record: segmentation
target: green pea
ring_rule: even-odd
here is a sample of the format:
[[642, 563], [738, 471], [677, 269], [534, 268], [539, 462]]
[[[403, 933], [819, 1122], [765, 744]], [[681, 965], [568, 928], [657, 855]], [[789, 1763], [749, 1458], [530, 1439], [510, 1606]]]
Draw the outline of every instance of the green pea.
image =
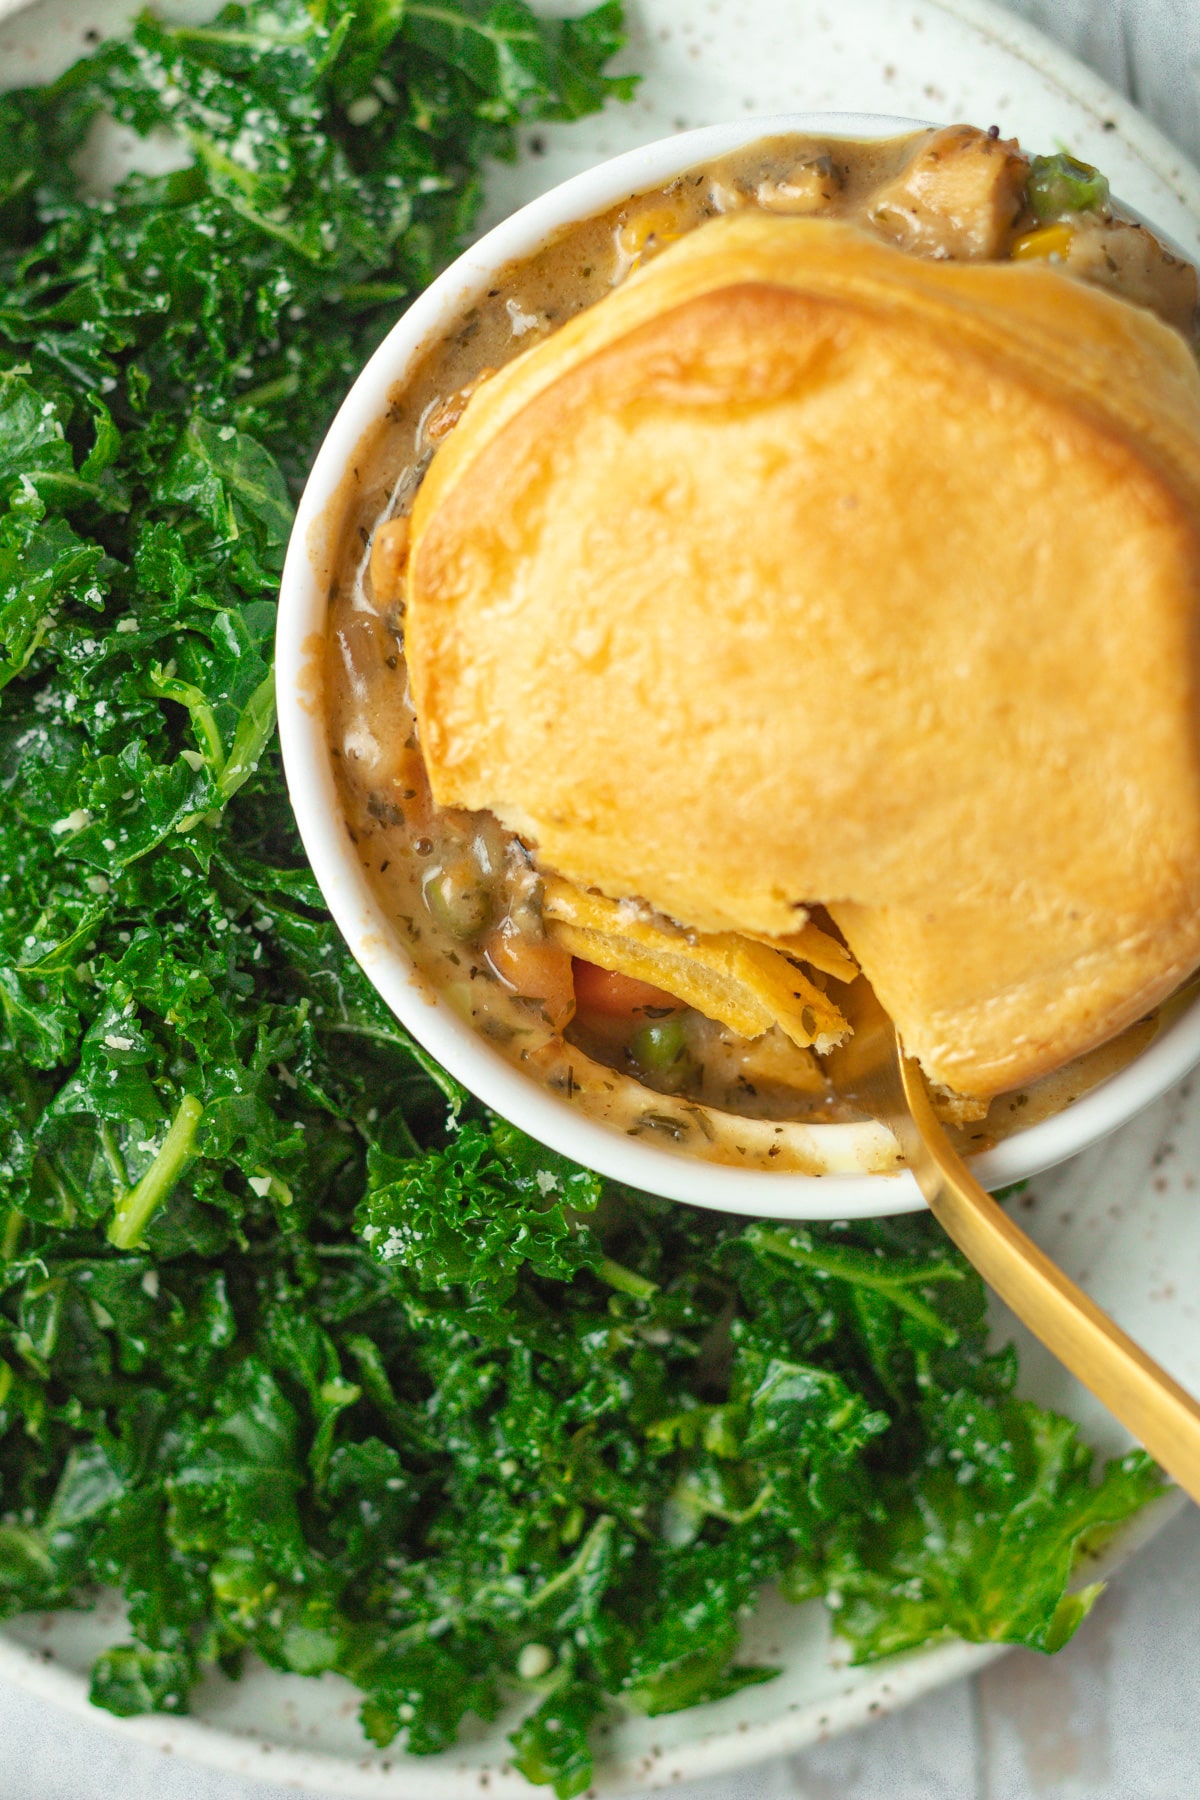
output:
[[1109, 185], [1106, 177], [1093, 167], [1064, 153], [1032, 159], [1027, 188], [1029, 208], [1039, 220], [1056, 218], [1064, 214], [1098, 210], [1106, 206], [1109, 196]]
[[665, 1074], [675, 1071], [687, 1058], [688, 1053], [682, 1020], [677, 1014], [661, 1020], [650, 1020], [640, 1026], [634, 1034], [629, 1047], [637, 1065], [648, 1073]]
[[476, 939], [490, 922], [493, 911], [492, 895], [480, 878], [477, 868], [473, 865], [433, 868], [425, 877], [422, 887], [425, 904], [437, 922], [454, 937], [462, 941]]

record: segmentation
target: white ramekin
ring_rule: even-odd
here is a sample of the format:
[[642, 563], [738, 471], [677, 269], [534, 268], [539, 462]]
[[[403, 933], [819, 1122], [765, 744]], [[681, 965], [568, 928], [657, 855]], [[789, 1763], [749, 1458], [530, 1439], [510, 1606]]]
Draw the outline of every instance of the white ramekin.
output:
[[[641, 191], [653, 190], [689, 168], [765, 136], [794, 132], [863, 139], [896, 135], [919, 121], [875, 115], [824, 113], [758, 118], [686, 132], [623, 154], [554, 188], [499, 225], [450, 266], [404, 314], [359, 375], [319, 451], [301, 501], [286, 558], [279, 605], [276, 661], [280, 735], [290, 796], [307, 854], [335, 921], [367, 976], [411, 1034], [482, 1101], [537, 1139], [608, 1176], [663, 1196], [734, 1213], [776, 1218], [835, 1219], [912, 1211], [925, 1204], [909, 1174], [803, 1174], [742, 1169], [702, 1161], [592, 1120], [511, 1065], [443, 1001], [419, 973], [368, 885], [343, 822], [327, 742], [323, 707], [314, 703], [313, 658], [324, 635], [330, 578], [327, 548], [338, 489], [361, 441], [380, 421], [418, 354], [492, 285], [501, 266], [537, 251], [550, 236]], [[1062, 1161], [1127, 1121], [1200, 1060], [1200, 999], [1128, 1066], [1068, 1108], [973, 1159], [976, 1175], [992, 1188], [1014, 1182]], [[853, 1171], [871, 1128], [817, 1126], [832, 1163]]]

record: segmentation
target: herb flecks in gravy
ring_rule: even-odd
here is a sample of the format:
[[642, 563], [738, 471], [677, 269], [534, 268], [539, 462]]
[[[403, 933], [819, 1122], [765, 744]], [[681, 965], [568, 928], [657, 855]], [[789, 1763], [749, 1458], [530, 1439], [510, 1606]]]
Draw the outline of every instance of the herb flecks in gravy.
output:
[[[329, 731], [345, 818], [363, 867], [423, 973], [445, 1000], [517, 1066], [599, 1118], [711, 1159], [777, 1168], [822, 1167], [802, 1127], [853, 1118], [829, 1091], [819, 1057], [774, 1026], [748, 1038], [665, 990], [571, 957], [543, 912], [543, 878], [529, 849], [490, 815], [439, 810], [431, 801], [405, 671], [402, 590], [409, 510], [429, 460], [482, 379], [610, 291], [643, 262], [714, 216], [743, 208], [847, 220], [918, 256], [955, 259], [1048, 259], [1066, 272], [1147, 306], [1195, 341], [1197, 272], [1110, 204], [1102, 176], [1065, 156], [1031, 159], [998, 133], [962, 126], [875, 142], [787, 137], [764, 139], [570, 228], [530, 259], [509, 267], [424, 356], [349, 478], [328, 638]], [[978, 1148], [1057, 1108], [1137, 1054], [1151, 1023], [1025, 1093], [985, 1105], [949, 1099], [944, 1110], [968, 1147]], [[803, 979], [835, 999], [836, 979], [805, 965]], [[879, 1167], [895, 1162], [885, 1146]], [[683, 928], [652, 915], [667, 931]]]

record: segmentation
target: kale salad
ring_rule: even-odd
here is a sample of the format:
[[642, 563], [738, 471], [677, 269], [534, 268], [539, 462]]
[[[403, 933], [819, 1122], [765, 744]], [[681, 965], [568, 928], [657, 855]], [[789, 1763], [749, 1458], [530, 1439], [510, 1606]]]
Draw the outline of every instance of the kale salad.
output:
[[[406, 303], [463, 245], [477, 212], [484, 159], [513, 156], [521, 123], [576, 118], [633, 89], [608, 67], [624, 30], [616, 0], [567, 21], [535, 17], [520, 0], [266, 0], [184, 27], [148, 16], [48, 87], [0, 96], [0, 1614], [86, 1604], [100, 1585], [124, 1594], [128, 1636], [96, 1662], [91, 1697], [114, 1712], [180, 1711], [206, 1671], [234, 1676], [251, 1653], [280, 1671], [341, 1673], [360, 1688], [365, 1733], [422, 1754], [451, 1746], [463, 1719], [521, 1702], [512, 1762], [565, 1800], [590, 1784], [592, 1724], [615, 1707], [658, 1713], [709, 1701], [773, 1673], [739, 1658], [739, 1621], [766, 1582], [798, 1601], [819, 1596], [858, 1661], [957, 1635], [1053, 1650], [1069, 1637], [1095, 1596], [1068, 1586], [1077, 1558], [1161, 1489], [1159, 1472], [1139, 1453], [1097, 1471], [1073, 1424], [1016, 1397], [1014, 1354], [988, 1348], [983, 1286], [925, 1216], [805, 1230], [725, 1218], [603, 1183], [485, 1114], [404, 1034], [346, 953], [300, 852], [273, 739], [272, 630], [282, 553], [309, 458], [362, 361]], [[87, 184], [87, 148], [99, 114], [186, 145], [188, 166], [96, 194]]]

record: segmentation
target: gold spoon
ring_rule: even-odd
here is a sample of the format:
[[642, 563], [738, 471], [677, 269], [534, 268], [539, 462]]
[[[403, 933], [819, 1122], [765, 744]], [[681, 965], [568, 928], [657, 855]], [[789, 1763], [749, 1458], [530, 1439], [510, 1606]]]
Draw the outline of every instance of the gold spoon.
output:
[[1025, 1234], [972, 1175], [950, 1143], [933, 1110], [925, 1080], [916, 1062], [904, 1055], [894, 1025], [863, 983], [855, 984], [864, 990], [850, 1040], [824, 1060], [837, 1092], [891, 1128], [931, 1211], [949, 1236], [995, 1292], [1049, 1350], [1109, 1409], [1192, 1498], [1200, 1503], [1200, 1406]]

